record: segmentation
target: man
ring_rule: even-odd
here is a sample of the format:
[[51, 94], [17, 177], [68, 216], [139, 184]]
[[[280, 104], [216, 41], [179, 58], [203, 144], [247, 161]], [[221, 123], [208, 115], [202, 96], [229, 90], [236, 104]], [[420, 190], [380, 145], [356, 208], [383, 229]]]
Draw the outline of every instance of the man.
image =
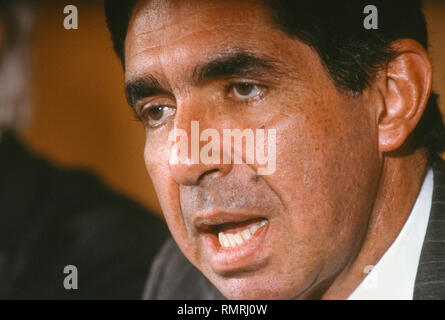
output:
[[[410, 299], [445, 298], [445, 279], [443, 275], [445, 256], [444, 204], [445, 166], [436, 153], [444, 150], [444, 128], [435, 98], [431, 93], [432, 66], [427, 53], [427, 33], [419, 1], [373, 1], [378, 13], [378, 28], [364, 28], [366, 1], [200, 1], [150, 0], [125, 2], [108, 0], [106, 4], [107, 21], [116, 50], [123, 62], [128, 102], [146, 127], [145, 162], [155, 187], [169, 228], [177, 244], [186, 257], [226, 297], [232, 299], [359, 299], [367, 298]], [[158, 258], [149, 283], [149, 291], [168, 286], [180, 289], [185, 283], [175, 280], [183, 265], [171, 266], [179, 255], [170, 242]], [[277, 157], [251, 159], [249, 132], [261, 136], [268, 154]], [[244, 130], [243, 151], [227, 149], [224, 134], [233, 129]], [[160, 297], [154, 292], [147, 292], [148, 297]], [[272, 162], [271, 171], [263, 169]]]
[[59, 169], [27, 150], [14, 133], [26, 116], [28, 108], [26, 98], [27, 38], [30, 31], [32, 11], [27, 1], [0, 1], [0, 120], [0, 299], [139, 299], [142, 293], [147, 271], [156, 252], [165, 238], [166, 233], [161, 221], [138, 205], [113, 192], [94, 176], [85, 172]]

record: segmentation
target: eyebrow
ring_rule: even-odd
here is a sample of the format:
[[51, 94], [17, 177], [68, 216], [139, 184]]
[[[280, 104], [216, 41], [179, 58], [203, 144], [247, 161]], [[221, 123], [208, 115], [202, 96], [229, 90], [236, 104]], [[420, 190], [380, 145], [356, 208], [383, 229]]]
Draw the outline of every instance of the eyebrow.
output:
[[130, 106], [135, 110], [135, 105], [137, 101], [144, 98], [156, 95], [165, 94], [169, 92], [166, 89], [162, 87], [155, 77], [150, 75], [147, 75], [125, 83], [125, 91], [127, 100]]
[[278, 73], [277, 63], [270, 58], [262, 57], [244, 50], [238, 49], [232, 49], [226, 52], [220, 53], [214, 57], [210, 58], [207, 63], [196, 67], [193, 72], [193, 79], [196, 84], [216, 79], [231, 77], [250, 77], [254, 78], [264, 76], [266, 73], [271, 72]]
[[[254, 78], [263, 77], [270, 72], [276, 75], [281, 73], [277, 67], [277, 62], [270, 58], [266, 57], [262, 57], [244, 50], [236, 49], [233, 49], [221, 52], [214, 56], [207, 59], [207, 61], [195, 67], [192, 73], [192, 80], [195, 85], [200, 85], [206, 82], [213, 80], [232, 77], [237, 77]], [[163, 94], [171, 94], [168, 89], [162, 87], [155, 77], [151, 75], [146, 75], [126, 82], [125, 87], [127, 100], [131, 107], [135, 110], [135, 105], [139, 100], [153, 96]]]

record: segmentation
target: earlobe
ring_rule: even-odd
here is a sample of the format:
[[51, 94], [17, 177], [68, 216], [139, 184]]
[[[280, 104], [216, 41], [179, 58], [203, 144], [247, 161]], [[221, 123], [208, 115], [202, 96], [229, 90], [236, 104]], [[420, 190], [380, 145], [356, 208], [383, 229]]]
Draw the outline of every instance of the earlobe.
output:
[[394, 42], [393, 47], [396, 54], [388, 64], [385, 70], [385, 75], [381, 79], [383, 82], [384, 90], [382, 90], [383, 100], [383, 105], [378, 116], [379, 146], [381, 152], [388, 152], [396, 150], [404, 144], [411, 132], [415, 129], [423, 114], [431, 91], [432, 73], [432, 68], [430, 59], [426, 51], [418, 42], [408, 39], [405, 39]]

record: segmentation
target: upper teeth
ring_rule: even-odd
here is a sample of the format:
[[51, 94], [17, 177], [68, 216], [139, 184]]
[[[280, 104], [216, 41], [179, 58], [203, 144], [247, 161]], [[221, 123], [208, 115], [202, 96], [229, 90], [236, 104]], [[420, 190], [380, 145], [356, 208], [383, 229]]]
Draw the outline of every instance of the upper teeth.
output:
[[251, 238], [255, 233], [258, 229], [266, 225], [268, 222], [267, 220], [263, 220], [261, 221], [250, 226], [250, 227], [243, 230], [235, 234], [226, 233], [222, 232], [219, 232], [218, 236], [221, 246], [225, 248], [228, 247], [232, 247], [232, 248], [242, 244]]

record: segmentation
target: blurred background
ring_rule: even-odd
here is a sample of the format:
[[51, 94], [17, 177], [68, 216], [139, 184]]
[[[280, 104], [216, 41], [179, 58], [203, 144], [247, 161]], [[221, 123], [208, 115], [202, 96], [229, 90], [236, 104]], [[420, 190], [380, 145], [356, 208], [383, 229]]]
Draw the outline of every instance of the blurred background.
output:
[[[37, 6], [35, 29], [32, 38], [31, 65], [31, 91], [33, 104], [32, 117], [22, 133], [22, 138], [31, 149], [64, 167], [80, 167], [93, 171], [101, 177], [113, 188], [159, 214], [160, 208], [153, 188], [143, 163], [144, 129], [136, 120], [125, 101], [123, 85], [123, 75], [119, 60], [113, 51], [111, 42], [105, 23], [102, 1], [61, 1], [39, 0]], [[445, 98], [445, 0], [424, 0], [424, 11], [427, 18], [431, 45], [430, 52], [434, 67], [434, 90]], [[79, 14], [79, 30], [64, 30], [63, 25], [64, 16], [63, 8], [70, 4], [77, 6]], [[441, 110], [445, 112], [445, 99], [440, 99]]]
[[[144, 131], [142, 125], [136, 120], [125, 99], [123, 85], [123, 73], [118, 59], [113, 50], [109, 34], [106, 28], [103, 10], [103, 1], [51, 1], [39, 0], [36, 7], [35, 28], [32, 39], [31, 56], [32, 73], [31, 71], [32, 116], [22, 135], [27, 145], [32, 149], [50, 159], [57, 164], [67, 167], [80, 167], [93, 171], [103, 178], [107, 184], [148, 208], [160, 214], [160, 208], [153, 188], [143, 162]], [[63, 8], [70, 3], [78, 8], [79, 25], [77, 30], [66, 30], [63, 26], [64, 17]]]

